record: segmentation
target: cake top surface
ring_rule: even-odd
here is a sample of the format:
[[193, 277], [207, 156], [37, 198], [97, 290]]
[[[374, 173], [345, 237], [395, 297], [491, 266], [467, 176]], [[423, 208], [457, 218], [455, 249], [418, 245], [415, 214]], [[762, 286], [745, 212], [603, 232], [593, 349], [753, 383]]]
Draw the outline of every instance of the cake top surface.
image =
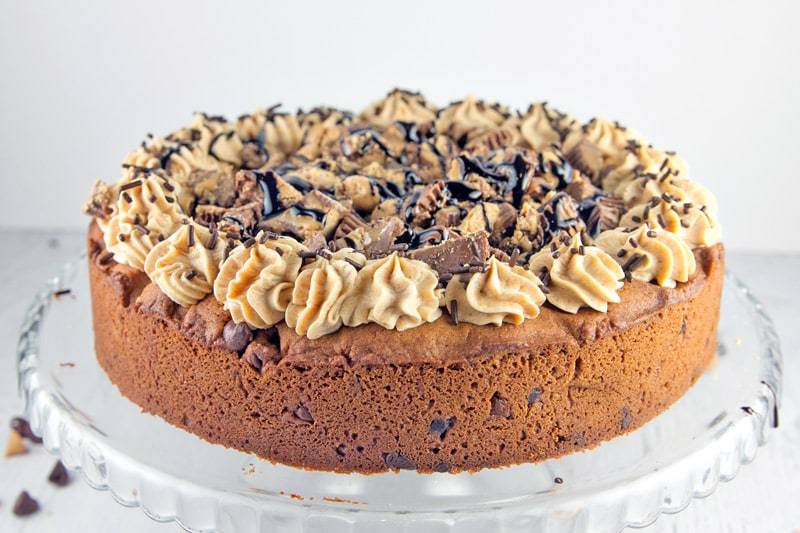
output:
[[692, 249], [713, 245], [721, 239], [714, 198], [703, 186], [688, 179], [688, 167], [678, 155], [651, 147], [636, 131], [599, 117], [583, 123], [540, 102], [514, 114], [502, 105], [468, 97], [439, 109], [418, 93], [396, 89], [358, 114], [326, 107], [286, 114], [277, 105], [231, 120], [197, 113], [193, 123], [164, 137], [151, 136], [123, 160], [123, 177], [110, 185], [98, 181], [84, 210], [96, 219], [113, 260], [143, 271], [174, 302], [189, 307], [210, 296], [220, 301], [235, 321], [262, 330], [282, 321], [302, 335], [315, 339], [343, 327], [371, 323], [399, 331], [440, 319], [445, 309], [453, 322], [501, 325], [535, 318], [545, 303], [570, 314], [587, 307], [603, 313], [625, 282], [635, 279], [670, 287], [688, 280], [696, 267]]

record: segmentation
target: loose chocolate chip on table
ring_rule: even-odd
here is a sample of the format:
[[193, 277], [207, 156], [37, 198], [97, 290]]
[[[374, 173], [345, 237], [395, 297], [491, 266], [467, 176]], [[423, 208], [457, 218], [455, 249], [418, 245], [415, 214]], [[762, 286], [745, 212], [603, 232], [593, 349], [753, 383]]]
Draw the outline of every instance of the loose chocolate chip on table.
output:
[[58, 486], [66, 486], [69, 482], [69, 476], [67, 471], [63, 463], [59, 460], [54, 466], [48, 478], [50, 482]]
[[28, 492], [23, 490], [19, 495], [16, 500], [13, 507], [13, 513], [17, 516], [26, 516], [34, 513], [39, 510], [39, 505], [37, 501], [30, 496]]
[[27, 420], [21, 417], [14, 417], [11, 422], [11, 428], [18, 432], [20, 436], [31, 441], [35, 443], [42, 443], [42, 439], [33, 433]]

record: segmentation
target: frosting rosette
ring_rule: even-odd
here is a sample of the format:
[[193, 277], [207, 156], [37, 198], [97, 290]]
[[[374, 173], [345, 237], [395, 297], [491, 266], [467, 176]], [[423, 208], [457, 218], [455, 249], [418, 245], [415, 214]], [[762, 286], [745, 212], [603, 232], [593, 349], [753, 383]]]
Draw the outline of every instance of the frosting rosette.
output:
[[621, 163], [617, 166], [608, 170], [602, 181], [603, 188], [607, 191], [620, 195], [627, 186], [638, 177], [662, 178], [666, 176], [680, 177], [682, 179], [688, 176], [688, 167], [685, 161], [676, 154], [663, 151], [651, 146], [645, 146], [633, 141], [628, 146]]
[[493, 324], [499, 326], [504, 323], [519, 324], [525, 320], [538, 317], [540, 306], [545, 302], [545, 295], [540, 288], [542, 284], [539, 278], [531, 272], [519, 266], [511, 266], [498, 260], [493, 256], [489, 259], [487, 271], [473, 274], [466, 282], [456, 275], [448, 282], [444, 295], [446, 307], [455, 320], [480, 325]]
[[423, 98], [420, 94], [400, 89], [394, 89], [383, 99], [375, 102], [362, 111], [359, 118], [380, 126], [389, 126], [395, 122], [418, 123], [430, 122], [436, 118], [437, 109]]
[[522, 138], [529, 147], [537, 151], [543, 151], [555, 143], [560, 143], [563, 136], [573, 129], [578, 128], [579, 124], [575, 118], [557, 111], [548, 107], [545, 102], [539, 102], [529, 106], [527, 112], [522, 116], [510, 118], [507, 122], [515, 124], [519, 129]]
[[548, 302], [559, 309], [575, 314], [582, 307], [588, 307], [605, 313], [609, 302], [619, 303], [620, 298], [616, 291], [624, 285], [621, 281], [625, 276], [623, 270], [615, 260], [599, 247], [583, 245], [579, 233], [570, 240], [563, 243], [558, 247], [554, 246], [549, 250], [543, 250], [532, 256], [529, 262], [529, 270], [538, 274], [547, 288], [546, 295]]
[[509, 116], [507, 109], [497, 104], [488, 104], [477, 99], [472, 95], [468, 95], [464, 100], [453, 103], [440, 111], [435, 123], [437, 132], [446, 134], [454, 139], [458, 139], [472, 131], [490, 129], [501, 125]]
[[297, 254], [308, 250], [294, 238], [286, 237], [268, 238], [266, 233], [260, 232], [256, 237], [235, 247], [223, 262], [213, 287], [214, 295], [230, 313], [234, 321], [238, 323], [244, 322], [253, 329], [265, 328], [281, 321], [291, 300], [294, 283], [304, 260]]
[[628, 206], [633, 206], [643, 204], [657, 197], [681, 204], [687, 204], [700, 207], [704, 206], [705, 211], [712, 216], [716, 215], [717, 207], [715, 198], [705, 187], [695, 182], [665, 175], [660, 178], [649, 176], [643, 176], [628, 182], [626, 186], [620, 188], [618, 193]]
[[615, 258], [625, 272], [630, 278], [648, 282], [654, 279], [660, 286], [675, 287], [677, 282], [685, 282], [696, 269], [694, 254], [685, 242], [674, 234], [667, 231], [655, 231], [646, 224], [631, 232], [621, 228], [604, 232], [594, 241], [594, 245], [599, 247]]
[[113, 253], [116, 261], [140, 270], [144, 270], [144, 261], [151, 249], [161, 240], [165, 239], [180, 227], [182, 220], [186, 217], [184, 208], [180, 204], [178, 199], [182, 192], [181, 186], [177, 183], [154, 173], [147, 173], [129, 170], [124, 181], [116, 190], [118, 196], [111, 215], [107, 220], [104, 231], [104, 239], [107, 249]]
[[721, 228], [714, 215], [704, 206], [696, 206], [690, 202], [680, 202], [669, 198], [653, 197], [650, 202], [632, 207], [620, 220], [620, 227], [636, 227], [645, 222], [653, 229], [662, 229], [677, 235], [692, 248], [703, 246], [711, 246], [721, 241]]
[[386, 257], [370, 261], [359, 271], [350, 297], [341, 309], [344, 325], [353, 326], [374, 322], [388, 329], [396, 329], [400, 331], [415, 327], [425, 322], [432, 322], [440, 317], [438, 277], [427, 263], [402, 257], [396, 251]]
[[296, 333], [315, 339], [338, 330], [343, 325], [342, 310], [343, 306], [352, 293], [359, 270], [366, 264], [367, 260], [365, 256], [350, 249], [343, 249], [332, 254], [329, 258], [319, 257], [312, 263], [303, 268], [295, 282], [291, 301], [286, 310], [285, 319], [287, 325], [295, 329]]
[[144, 271], [153, 282], [173, 301], [185, 307], [195, 304], [212, 292], [213, 283], [219, 271], [219, 265], [223, 257], [225, 246], [221, 239], [214, 237], [208, 229], [193, 222], [188, 221], [168, 238], [154, 246], [147, 255], [144, 265]]
[[593, 144], [600, 150], [602, 157], [602, 167], [620, 165], [625, 155], [626, 149], [633, 140], [637, 145], [646, 144], [642, 136], [632, 129], [623, 127], [602, 117], [598, 117], [590, 121], [580, 129], [576, 129], [569, 133], [563, 143], [563, 152], [568, 152], [585, 139]]

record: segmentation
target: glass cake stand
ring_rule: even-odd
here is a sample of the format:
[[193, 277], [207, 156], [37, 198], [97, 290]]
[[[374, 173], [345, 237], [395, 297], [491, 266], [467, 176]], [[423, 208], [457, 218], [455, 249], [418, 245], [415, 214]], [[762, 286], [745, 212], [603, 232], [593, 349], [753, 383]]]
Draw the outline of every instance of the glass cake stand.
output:
[[108, 490], [121, 505], [138, 506], [155, 521], [175, 521], [190, 531], [283, 532], [310, 531], [339, 532], [412, 531], [416, 533], [462, 531], [557, 532], [612, 531], [650, 524], [662, 513], [677, 513], [694, 498], [710, 495], [720, 481], [731, 480], [743, 464], [752, 460], [778, 420], [777, 407], [781, 391], [781, 359], [777, 336], [768, 317], [746, 287], [730, 274], [725, 275], [717, 361], [673, 407], [636, 431], [603, 444], [593, 450], [535, 464], [457, 474], [420, 474], [410, 471], [372, 475], [347, 474], [307, 471], [270, 463], [251, 455], [208, 443], [141, 410], [120, 395], [95, 361], [86, 258], [70, 263], [38, 293], [25, 318], [18, 353], [19, 384], [33, 431], [43, 436], [45, 446], [69, 467], [78, 468], [91, 487]]

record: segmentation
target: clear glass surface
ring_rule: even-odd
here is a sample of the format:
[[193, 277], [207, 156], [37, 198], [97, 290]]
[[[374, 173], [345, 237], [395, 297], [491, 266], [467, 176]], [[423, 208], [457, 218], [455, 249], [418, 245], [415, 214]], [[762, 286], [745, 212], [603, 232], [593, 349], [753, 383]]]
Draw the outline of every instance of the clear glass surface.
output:
[[342, 474], [301, 470], [267, 462], [248, 454], [208, 443], [149, 414], [121, 396], [95, 361], [86, 259], [82, 258], [68, 265], [38, 293], [25, 319], [18, 352], [19, 383], [32, 429], [44, 437], [44, 445], [68, 466], [79, 468], [90, 486], [108, 490], [120, 504], [139, 507], [157, 521], [175, 521], [190, 531], [283, 532], [309, 531], [342, 532], [390, 531], [436, 532], [463, 531], [555, 532], [616, 531], [628, 526], [645, 526], [664, 513], [679, 512], [695, 497], [708, 496], [721, 481], [732, 479], [742, 464], [752, 461], [776, 421], [781, 388], [781, 359], [778, 340], [770, 321], [746, 287], [730, 274], [725, 275], [717, 361], [673, 407], [638, 430], [591, 450], [536, 464], [458, 474], [420, 474], [410, 471], [374, 475]]

